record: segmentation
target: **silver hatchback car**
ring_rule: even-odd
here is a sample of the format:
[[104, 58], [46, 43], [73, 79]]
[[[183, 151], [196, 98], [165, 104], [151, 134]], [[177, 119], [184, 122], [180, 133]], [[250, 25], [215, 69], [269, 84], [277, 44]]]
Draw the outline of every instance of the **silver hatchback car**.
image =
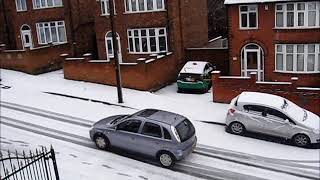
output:
[[302, 108], [282, 97], [265, 93], [249, 92], [242, 92], [241, 94], [232, 100], [227, 114], [226, 123], [228, 131], [234, 134], [242, 134], [246, 131], [256, 132], [280, 137], [292, 140], [292, 143], [297, 146], [305, 147], [313, 143], [320, 143], [320, 120], [318, 116]]
[[169, 168], [173, 166], [176, 161], [182, 159], [192, 152], [196, 146], [197, 140], [195, 133], [195, 128], [189, 120], [183, 116], [173, 113], [165, 111], [153, 109], [145, 109], [131, 115], [122, 115], [112, 116], [101, 120], [95, 123], [90, 131], [90, 136], [98, 148], [107, 150], [112, 146], [118, 148], [156, 158], [160, 162], [161, 166]]

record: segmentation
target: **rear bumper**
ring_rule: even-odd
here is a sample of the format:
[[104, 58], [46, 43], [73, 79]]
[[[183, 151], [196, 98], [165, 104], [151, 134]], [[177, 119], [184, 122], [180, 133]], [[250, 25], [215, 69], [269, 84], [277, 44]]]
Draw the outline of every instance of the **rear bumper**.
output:
[[178, 80], [177, 83], [178, 88], [183, 89], [196, 89], [198, 90], [207, 88], [207, 85], [203, 82], [200, 81], [196, 82], [187, 82]]
[[178, 150], [173, 153], [176, 159], [177, 161], [178, 159], [178, 161], [183, 159], [194, 151], [195, 148], [197, 143], [197, 139], [195, 136], [195, 139], [191, 146], [190, 146], [183, 150]]

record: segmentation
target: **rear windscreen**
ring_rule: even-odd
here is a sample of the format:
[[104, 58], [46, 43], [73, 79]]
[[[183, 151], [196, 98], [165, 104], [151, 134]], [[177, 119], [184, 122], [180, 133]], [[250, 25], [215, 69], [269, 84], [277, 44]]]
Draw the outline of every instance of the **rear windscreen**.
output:
[[180, 73], [178, 77], [178, 80], [184, 80], [188, 81], [188, 79], [191, 79], [195, 81], [200, 80], [202, 80], [202, 78], [201, 74], [197, 74], [185, 73]]
[[183, 142], [187, 140], [193, 136], [195, 132], [194, 126], [192, 124], [188, 119], [186, 119], [181, 122], [175, 127], [179, 135], [181, 142]]

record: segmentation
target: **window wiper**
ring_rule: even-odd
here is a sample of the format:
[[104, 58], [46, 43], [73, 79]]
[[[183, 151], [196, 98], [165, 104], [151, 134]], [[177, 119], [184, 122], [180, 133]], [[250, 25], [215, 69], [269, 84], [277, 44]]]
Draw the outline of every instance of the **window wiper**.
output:
[[283, 109], [287, 107], [288, 105], [287, 101], [284, 99], [284, 103], [281, 107], [281, 109]]

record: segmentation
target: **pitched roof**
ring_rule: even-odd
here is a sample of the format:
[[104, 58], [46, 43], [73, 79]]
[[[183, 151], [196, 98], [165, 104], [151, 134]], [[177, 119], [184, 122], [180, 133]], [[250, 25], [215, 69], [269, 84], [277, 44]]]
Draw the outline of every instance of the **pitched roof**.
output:
[[[233, 4], [244, 4], [257, 3], [261, 3], [276, 2], [287, 2], [300, 1], [298, 0], [225, 0], [224, 3], [224, 4], [228, 5]], [[299, 0], [301, 1], [303, 0]]]

